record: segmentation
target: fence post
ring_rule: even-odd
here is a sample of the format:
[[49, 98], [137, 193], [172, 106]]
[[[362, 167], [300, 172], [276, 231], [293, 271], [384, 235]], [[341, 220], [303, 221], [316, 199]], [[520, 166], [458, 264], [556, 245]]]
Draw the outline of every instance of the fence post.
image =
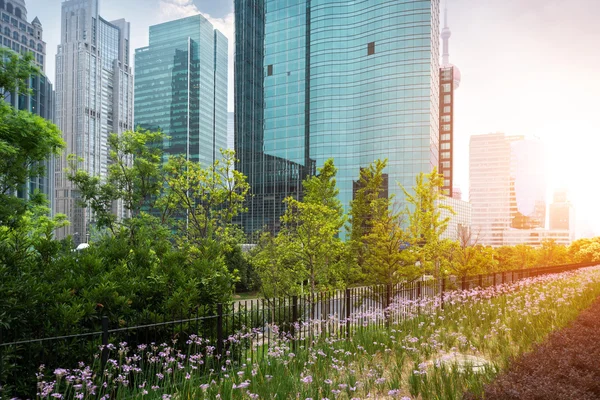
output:
[[[3, 375], [3, 365], [4, 359], [3, 352], [4, 346], [0, 346], [0, 380], [1, 379]], [[2, 327], [0, 324], [0, 345], [3, 343], [3, 336], [2, 331]]]
[[497, 275], [494, 271], [493, 276], [493, 287], [496, 287], [496, 275]]
[[218, 302], [217, 307], [217, 352], [220, 356], [221, 355], [223, 350], [223, 339], [224, 341], [223, 334], [223, 304]]
[[105, 314], [101, 319], [102, 329], [102, 342], [101, 363], [101, 367], [103, 371], [108, 359], [108, 352], [109, 352], [108, 348], [109, 332], [108, 333], [109, 326], [109, 322], [108, 318]]
[[461, 288], [463, 291], [466, 290], [466, 276], [463, 275], [462, 278]]
[[503, 270], [501, 277], [501, 283], [504, 284], [505, 282], [505, 273]]
[[351, 292], [349, 288], [347, 288], [345, 292], [345, 308], [346, 330], [346, 336], [350, 338], [351, 329], [351, 325], [350, 318], [351, 314], [350, 310], [351, 302]]
[[479, 274], [478, 279], [478, 286], [481, 288], [483, 288], [483, 281], [482, 274]]
[[443, 311], [444, 307], [444, 300], [445, 282], [445, 277], [442, 277], [441, 280], [441, 290], [440, 294], [441, 300], [441, 308]]

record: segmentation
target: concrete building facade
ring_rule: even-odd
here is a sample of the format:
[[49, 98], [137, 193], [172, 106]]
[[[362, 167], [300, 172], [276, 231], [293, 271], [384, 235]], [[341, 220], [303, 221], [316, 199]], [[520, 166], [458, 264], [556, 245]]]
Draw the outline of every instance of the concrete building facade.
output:
[[[68, 180], [64, 170], [68, 168], [67, 154], [74, 154], [82, 159], [78, 167], [101, 179], [107, 175], [109, 160], [108, 138], [111, 133], [120, 133], [133, 128], [133, 78], [131, 68], [129, 41], [130, 32], [129, 23], [124, 20], [106, 21], [99, 13], [99, 0], [67, 0], [62, 3], [61, 24], [61, 40], [56, 58], [56, 123], [62, 131], [67, 147], [62, 158], [55, 165], [56, 198], [54, 210], [67, 215], [71, 225], [56, 232], [59, 239], [71, 234], [76, 244], [86, 242], [94, 221], [91, 211], [80, 206], [78, 201], [81, 196], [78, 191]], [[115, 204], [113, 210], [119, 219], [127, 216], [122, 204]]]

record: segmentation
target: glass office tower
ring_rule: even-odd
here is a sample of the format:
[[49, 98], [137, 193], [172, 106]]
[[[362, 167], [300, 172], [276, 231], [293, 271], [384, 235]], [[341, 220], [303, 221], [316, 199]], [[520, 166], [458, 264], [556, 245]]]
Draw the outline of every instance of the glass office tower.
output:
[[[358, 179], [360, 169], [377, 159], [388, 159], [388, 193], [396, 195], [396, 201], [403, 202], [403, 193], [397, 183], [411, 188], [418, 172], [429, 172], [438, 165], [439, 117], [439, 1], [381, 0], [352, 1], [304, 0], [288, 1], [266, 0], [264, 4], [264, 43], [263, 80], [257, 85], [249, 85], [244, 76], [236, 76], [236, 113], [246, 113], [254, 92], [264, 92], [263, 125], [256, 128], [253, 145], [262, 153], [262, 169], [241, 171], [263, 175], [260, 179], [250, 177], [251, 182], [257, 182], [261, 187], [255, 188], [263, 197], [259, 213], [263, 218], [263, 225], [276, 231], [282, 210], [281, 201], [287, 195], [299, 197], [301, 190], [301, 180], [330, 158], [334, 158], [338, 171], [339, 198], [347, 209], [353, 197], [353, 182]], [[261, 5], [254, 0], [237, 0], [236, 5], [236, 20]], [[247, 127], [238, 124], [235, 135], [247, 136]], [[250, 45], [246, 42], [236, 43], [236, 52]], [[250, 25], [239, 23], [236, 30], [250, 30]], [[239, 139], [235, 144], [238, 151], [243, 149]], [[261, 111], [259, 104], [252, 110]]]
[[228, 62], [227, 49], [228, 43], [226, 37], [212, 26], [201, 14], [169, 22], [150, 27], [149, 46], [135, 50], [135, 126], [154, 131], [159, 130], [169, 136], [163, 143], [165, 154], [184, 155], [190, 160], [201, 163], [205, 166], [213, 163], [220, 156], [220, 149], [227, 149], [227, 74]]

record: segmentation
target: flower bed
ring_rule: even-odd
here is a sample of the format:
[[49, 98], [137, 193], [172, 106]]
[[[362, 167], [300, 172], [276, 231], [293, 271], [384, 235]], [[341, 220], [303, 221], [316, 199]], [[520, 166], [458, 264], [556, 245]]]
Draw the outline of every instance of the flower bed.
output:
[[[388, 316], [401, 313], [403, 318], [392, 318], [388, 328], [369, 329], [369, 321], [375, 321], [384, 316], [366, 310], [351, 317], [352, 321], [365, 321], [354, 325], [349, 339], [342, 336], [313, 335], [309, 340], [297, 340], [286, 334], [271, 342], [267, 356], [260, 359], [248, 359], [244, 365], [236, 365], [228, 360], [227, 353], [221, 357], [210, 344], [197, 337], [190, 340], [187, 353], [176, 351], [166, 344], [130, 349], [124, 344], [114, 350], [103, 375], [98, 372], [98, 365], [89, 366], [81, 365], [78, 369], [57, 371], [56, 380], [40, 382], [40, 397], [62, 396], [66, 398], [119, 398], [144, 397], [169, 399], [198, 398], [215, 399], [284, 398], [303, 399], [404, 398], [461, 398], [466, 390], [478, 395], [488, 383], [516, 357], [544, 340], [550, 333], [567, 325], [600, 294], [600, 268], [595, 267], [572, 272], [529, 279], [486, 289], [446, 292], [442, 303], [438, 297], [424, 299], [416, 302], [401, 298], [382, 314]], [[255, 332], [245, 332], [228, 339], [232, 342], [247, 340], [251, 342]], [[297, 326], [297, 336], [301, 336], [302, 326]]]
[[[547, 340], [532, 351], [520, 357], [512, 363], [508, 370], [496, 378], [493, 383], [484, 389], [485, 399], [494, 400], [527, 400], [531, 399], [542, 400], [568, 399], [589, 400], [600, 399], [600, 298], [589, 309], [582, 312], [571, 325], [551, 334]], [[469, 400], [482, 397], [471, 394], [466, 396]]]

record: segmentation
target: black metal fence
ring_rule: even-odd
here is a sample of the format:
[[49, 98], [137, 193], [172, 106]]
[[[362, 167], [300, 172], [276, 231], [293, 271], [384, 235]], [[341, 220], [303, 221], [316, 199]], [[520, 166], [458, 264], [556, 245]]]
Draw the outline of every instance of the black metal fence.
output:
[[[421, 279], [401, 284], [351, 288], [276, 299], [257, 299], [221, 304], [211, 308], [199, 308], [195, 315], [179, 316], [180, 318], [154, 317], [149, 324], [125, 327], [122, 321], [110, 321], [103, 316], [101, 330], [82, 334], [25, 340], [2, 343], [2, 331], [0, 327], [0, 398], [12, 396], [35, 397], [36, 372], [41, 364], [50, 373], [56, 368], [73, 368], [80, 362], [90, 365], [96, 363], [105, 364], [114, 350], [109, 344], [127, 343], [131, 349], [140, 345], [165, 342], [176, 348], [184, 349], [197, 334], [204, 339], [202, 345], [219, 354], [227, 354], [227, 358], [235, 364], [241, 364], [247, 361], [253, 362], [265, 356], [272, 341], [286, 335], [294, 338], [294, 345], [309, 346], [312, 341], [321, 337], [349, 337], [359, 331], [380, 329], [419, 311], [419, 300], [438, 298], [443, 308], [443, 293], [447, 291], [489, 287], [547, 274], [559, 273], [597, 265], [591, 263], [563, 265], [501, 272], [470, 276], [449, 276], [439, 279]], [[389, 312], [391, 304], [402, 302], [402, 311]], [[206, 363], [202, 368], [217, 369], [217, 365]]]

